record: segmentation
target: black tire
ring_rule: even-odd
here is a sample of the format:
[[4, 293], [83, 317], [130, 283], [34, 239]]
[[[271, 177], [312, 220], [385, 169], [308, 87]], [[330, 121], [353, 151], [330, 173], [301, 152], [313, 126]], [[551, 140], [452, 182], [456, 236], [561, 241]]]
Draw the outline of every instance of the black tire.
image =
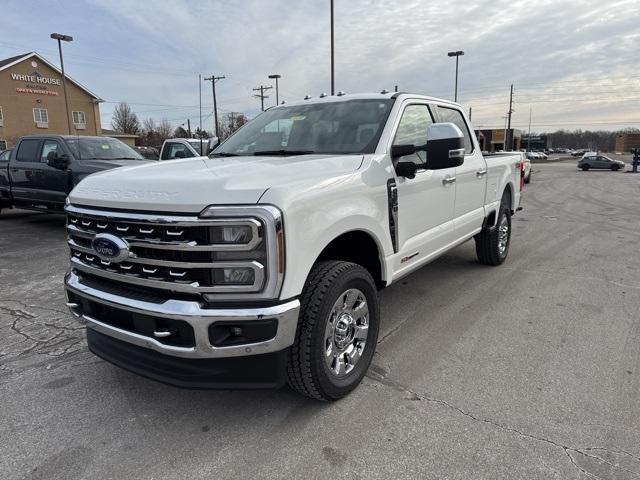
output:
[[[315, 399], [327, 401], [340, 399], [357, 387], [366, 373], [372, 360], [376, 347], [380, 321], [377, 290], [373, 279], [366, 269], [357, 264], [341, 261], [324, 261], [316, 264], [310, 272], [300, 300], [301, 306], [298, 328], [294, 345], [290, 348], [287, 367], [288, 385], [297, 392]], [[338, 298], [348, 290], [356, 288], [365, 296], [369, 311], [367, 336], [361, 355], [350, 371], [341, 378], [331, 373], [325, 361], [325, 333], [332, 309]]]
[[618, 171], [620, 167], [619, 166], [619, 165], [614, 164], [614, 166], [613, 164], [611, 168], [612, 170], [613, 171]]
[[529, 174], [526, 178], [525, 176], [525, 180], [524, 180], [526, 184], [530, 184], [531, 182], [531, 173], [529, 173]]
[[584, 171], [588, 171], [590, 167], [591, 166], [587, 164], [583, 164], [580, 168]]
[[[496, 226], [492, 228], [486, 228], [481, 232], [475, 236], [475, 242], [477, 258], [481, 264], [496, 266], [501, 264], [506, 260], [509, 250], [511, 234], [511, 211], [507, 201], [503, 197], [498, 214]], [[502, 252], [499, 246], [500, 227], [505, 221], [508, 228], [507, 235], [506, 248]]]

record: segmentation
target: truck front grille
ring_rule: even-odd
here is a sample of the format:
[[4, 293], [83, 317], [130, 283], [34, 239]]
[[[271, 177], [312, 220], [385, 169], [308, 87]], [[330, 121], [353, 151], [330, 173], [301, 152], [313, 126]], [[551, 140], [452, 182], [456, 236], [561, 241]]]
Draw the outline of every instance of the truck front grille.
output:
[[[149, 288], [189, 294], [202, 294], [242, 292], [259, 292], [264, 287], [266, 250], [263, 244], [263, 226], [257, 219], [201, 219], [196, 216], [157, 215], [104, 212], [67, 206], [67, 224], [68, 242], [71, 252], [71, 264], [73, 269], [112, 281]], [[100, 258], [93, 246], [93, 239], [100, 233], [113, 235], [126, 242], [129, 250], [129, 258], [116, 262]], [[250, 226], [253, 233], [251, 241], [245, 244], [213, 243], [212, 228], [230, 224]], [[248, 268], [254, 273], [250, 277], [253, 283], [240, 285], [216, 284], [216, 271], [230, 268]]]

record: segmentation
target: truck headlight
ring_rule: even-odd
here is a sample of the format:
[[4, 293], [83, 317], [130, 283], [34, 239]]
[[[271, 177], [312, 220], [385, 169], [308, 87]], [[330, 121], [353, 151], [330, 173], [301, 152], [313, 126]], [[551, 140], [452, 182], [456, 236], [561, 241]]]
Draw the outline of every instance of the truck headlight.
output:
[[276, 298], [280, 291], [284, 274], [284, 235], [282, 213], [274, 206], [211, 206], [201, 212], [200, 218], [206, 220], [211, 251], [211, 280], [216, 292], [204, 294], [204, 298], [209, 301], [237, 299], [241, 297], [269, 299]]
[[248, 244], [254, 236], [251, 226], [245, 225], [231, 225], [229, 226], [211, 227], [211, 239], [213, 243], [232, 244]]

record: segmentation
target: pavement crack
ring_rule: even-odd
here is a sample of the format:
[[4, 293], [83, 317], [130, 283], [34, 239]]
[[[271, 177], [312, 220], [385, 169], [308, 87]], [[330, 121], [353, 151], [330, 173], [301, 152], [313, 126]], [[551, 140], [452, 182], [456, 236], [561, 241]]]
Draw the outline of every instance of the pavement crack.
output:
[[599, 450], [614, 454], [623, 454], [640, 462], [640, 458], [622, 450], [612, 450], [601, 447], [588, 447], [582, 448], [569, 446], [547, 438], [531, 434], [489, 419], [482, 418], [471, 413], [456, 405], [441, 399], [419, 393], [389, 378], [388, 375], [381, 375], [377, 372], [368, 371], [367, 377], [383, 385], [404, 393], [409, 395], [411, 400], [420, 400], [446, 407], [476, 422], [487, 424], [504, 431], [529, 439], [545, 443], [558, 448], [562, 449], [573, 465], [584, 474], [596, 480], [604, 480], [604, 479], [580, 466], [576, 461], [572, 453], [583, 456], [634, 475], [640, 477], [640, 473], [625, 468], [617, 464], [611, 462], [597, 455], [586, 453]]

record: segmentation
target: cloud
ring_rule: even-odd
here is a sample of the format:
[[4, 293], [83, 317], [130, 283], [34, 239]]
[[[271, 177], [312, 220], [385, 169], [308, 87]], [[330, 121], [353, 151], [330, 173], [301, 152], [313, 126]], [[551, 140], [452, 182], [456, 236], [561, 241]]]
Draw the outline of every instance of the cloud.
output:
[[[445, 52], [461, 49], [466, 53], [460, 60], [459, 101], [473, 109], [474, 123], [499, 127], [507, 109], [510, 83], [515, 85], [515, 125], [527, 124], [531, 106], [536, 130], [549, 130], [566, 120], [573, 126], [597, 128], [596, 121], [620, 122], [598, 125], [612, 129], [640, 122], [637, 106], [640, 101], [640, 76], [635, 68], [639, 38], [640, 4], [635, 0], [610, 1], [574, 1], [434, 0], [335, 0], [336, 88], [349, 92], [378, 91], [398, 85], [401, 90], [453, 98], [454, 62]], [[267, 74], [281, 73], [280, 98], [296, 99], [329, 91], [329, 3], [310, 0], [167, 1], [97, 0], [65, 4], [36, 2], [31, 9], [22, 2], [11, 0], [2, 9], [8, 24], [19, 25], [10, 43], [0, 42], [3, 57], [34, 49], [55, 61], [55, 48], [47, 33], [57, 28], [75, 36], [74, 42], [64, 47], [70, 73], [110, 102], [129, 101], [141, 117], [168, 118], [175, 124], [198, 120], [198, 73], [227, 75], [217, 86], [221, 111], [242, 111], [254, 116], [259, 111], [259, 101], [253, 97], [255, 86], [271, 84]], [[212, 107], [210, 82], [203, 84], [204, 112], [208, 122]], [[113, 102], [102, 106], [103, 123], [109, 123]], [[275, 94], [271, 89], [267, 105], [274, 104]], [[37, 7], [38, 16], [28, 14]]]

